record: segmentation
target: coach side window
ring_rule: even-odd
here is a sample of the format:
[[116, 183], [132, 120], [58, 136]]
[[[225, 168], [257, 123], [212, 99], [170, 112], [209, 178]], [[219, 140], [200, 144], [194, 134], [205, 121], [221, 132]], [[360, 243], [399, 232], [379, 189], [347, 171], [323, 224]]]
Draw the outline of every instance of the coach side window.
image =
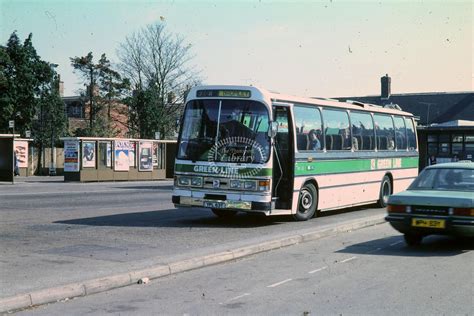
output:
[[375, 114], [374, 116], [376, 133], [377, 145], [378, 150], [395, 150], [395, 139], [394, 126], [393, 121], [391, 116], [385, 115]]
[[351, 124], [352, 132], [352, 144], [354, 150], [374, 150], [375, 148], [374, 126], [372, 118], [369, 113], [361, 112], [351, 112], [350, 115]]
[[417, 148], [416, 137], [415, 133], [415, 129], [413, 120], [409, 119], [410, 118], [405, 118], [405, 121], [407, 130], [407, 136], [408, 150], [411, 151], [415, 151]]
[[323, 109], [323, 114], [325, 130], [326, 146], [326, 150], [351, 150], [352, 144], [350, 133], [349, 118], [347, 112], [341, 110]]
[[302, 106], [296, 105], [298, 106], [294, 106], [294, 112], [296, 131], [297, 147], [298, 151], [318, 151], [324, 149], [324, 141], [322, 133], [322, 124], [320, 110], [316, 107]]
[[407, 150], [406, 131], [405, 122], [403, 118], [398, 116], [394, 116], [395, 130], [395, 138], [396, 146], [397, 150]]

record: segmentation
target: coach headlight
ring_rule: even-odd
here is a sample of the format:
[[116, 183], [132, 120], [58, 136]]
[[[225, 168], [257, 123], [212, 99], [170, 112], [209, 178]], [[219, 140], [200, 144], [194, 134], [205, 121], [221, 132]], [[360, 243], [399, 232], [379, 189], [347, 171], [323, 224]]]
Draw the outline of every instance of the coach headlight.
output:
[[243, 182], [240, 180], [232, 179], [230, 182], [230, 188], [233, 189], [241, 189]]
[[191, 183], [191, 178], [189, 177], [182, 176], [178, 176], [178, 185], [181, 186], [189, 186]]
[[203, 178], [201, 177], [192, 177], [191, 180], [191, 186], [200, 187], [204, 186], [203, 185]]
[[256, 181], [245, 181], [244, 185], [244, 189], [247, 190], [251, 190], [255, 191], [257, 188]]

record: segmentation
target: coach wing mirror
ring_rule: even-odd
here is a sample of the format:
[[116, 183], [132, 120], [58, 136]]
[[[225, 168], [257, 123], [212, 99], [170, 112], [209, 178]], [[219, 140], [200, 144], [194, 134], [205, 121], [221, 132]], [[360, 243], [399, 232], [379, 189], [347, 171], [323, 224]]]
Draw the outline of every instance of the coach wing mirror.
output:
[[270, 126], [268, 132], [268, 136], [272, 138], [274, 138], [276, 135], [278, 131], [278, 122], [274, 122], [276, 121], [272, 122], [271, 121]]

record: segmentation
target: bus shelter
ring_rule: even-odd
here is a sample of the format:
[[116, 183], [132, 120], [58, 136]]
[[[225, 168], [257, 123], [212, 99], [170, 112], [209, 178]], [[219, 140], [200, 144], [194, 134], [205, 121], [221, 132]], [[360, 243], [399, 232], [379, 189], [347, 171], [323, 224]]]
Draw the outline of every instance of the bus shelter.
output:
[[30, 139], [19, 138], [19, 134], [0, 134], [0, 181], [14, 182], [15, 160], [19, 172], [18, 176], [28, 176], [30, 173], [32, 167], [31, 167], [29, 151], [29, 145]]
[[176, 143], [176, 141], [141, 139], [107, 138], [89, 137], [69, 137], [61, 139], [64, 141], [64, 180], [85, 182], [92, 181], [122, 181], [145, 180], [157, 180], [166, 178], [167, 143]]

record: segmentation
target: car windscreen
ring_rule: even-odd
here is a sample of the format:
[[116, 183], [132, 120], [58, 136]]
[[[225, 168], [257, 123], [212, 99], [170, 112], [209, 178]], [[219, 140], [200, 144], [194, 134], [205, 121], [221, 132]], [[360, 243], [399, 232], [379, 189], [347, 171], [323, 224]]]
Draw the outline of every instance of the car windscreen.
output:
[[465, 191], [470, 191], [474, 192], [474, 170], [461, 168], [434, 168], [432, 169], [425, 169], [413, 182], [408, 189], [411, 190], [432, 190]]

